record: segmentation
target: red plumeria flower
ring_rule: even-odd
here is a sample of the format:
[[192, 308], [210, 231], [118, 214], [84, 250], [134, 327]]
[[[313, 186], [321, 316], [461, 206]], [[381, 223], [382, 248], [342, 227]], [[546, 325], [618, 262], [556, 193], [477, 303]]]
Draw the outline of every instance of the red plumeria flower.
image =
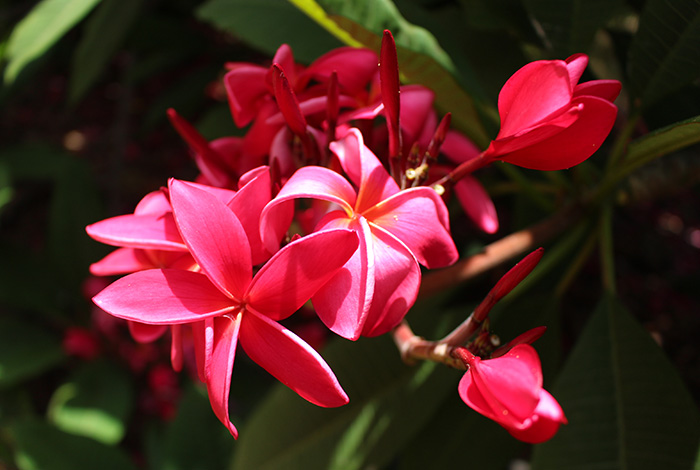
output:
[[340, 174], [326, 168], [311, 166], [299, 169], [288, 181], [277, 196], [264, 210], [261, 216], [261, 232], [268, 249], [278, 244], [288, 227], [276, 213], [292, 205], [294, 198], [312, 198], [333, 202], [339, 209], [328, 213], [318, 224], [317, 231], [341, 228], [347, 228], [357, 232], [360, 240], [359, 248], [348, 262], [347, 269], [339, 273], [313, 297], [314, 305], [322, 321], [334, 332], [348, 339], [356, 339], [360, 336], [376, 336], [387, 332], [398, 324], [415, 301], [421, 277], [419, 263], [429, 268], [446, 266], [457, 260], [458, 254], [450, 235], [447, 209], [433, 188], [419, 187], [401, 191], [373, 153], [364, 145], [361, 132], [352, 128], [344, 138], [331, 144], [331, 150], [337, 155], [344, 170], [358, 188], [357, 192]]
[[458, 385], [459, 395], [466, 404], [476, 411], [503, 426], [512, 435], [523, 442], [540, 443], [549, 440], [557, 431], [560, 425], [568, 422], [558, 402], [546, 391], [542, 388], [542, 375], [540, 361], [536, 351], [529, 344], [518, 344], [503, 356], [483, 361], [464, 348], [458, 348], [454, 354], [467, 365], [468, 369]]
[[620, 92], [621, 84], [615, 80], [598, 80], [577, 84], [588, 62], [588, 57], [583, 54], [576, 54], [565, 60], [536, 61], [526, 65], [515, 73], [506, 83], [499, 94], [498, 107], [501, 120], [501, 130], [484, 154], [486, 160], [498, 159], [527, 168], [539, 170], [557, 170], [572, 167], [587, 159], [598, 149], [609, 133], [615, 121], [617, 109], [612, 102]]
[[214, 413], [236, 438], [238, 433], [228, 416], [229, 387], [236, 347], [239, 341], [249, 357], [308, 401], [321, 406], [341, 406], [349, 400], [329, 367], [315, 351], [290, 331], [277, 322], [289, 316], [305, 303], [316, 291], [338, 272], [358, 247], [357, 236], [350, 230], [334, 230], [312, 235], [291, 243], [278, 252], [253, 276], [251, 253], [246, 231], [233, 211], [214, 196], [188, 183], [171, 179], [169, 189], [174, 218], [183, 240], [200, 267], [202, 272], [168, 269], [157, 269], [138, 272], [117, 280], [93, 299], [96, 304], [114, 316], [148, 324], [165, 325], [192, 323], [195, 334], [195, 344], [202, 369], [199, 374], [205, 381]]

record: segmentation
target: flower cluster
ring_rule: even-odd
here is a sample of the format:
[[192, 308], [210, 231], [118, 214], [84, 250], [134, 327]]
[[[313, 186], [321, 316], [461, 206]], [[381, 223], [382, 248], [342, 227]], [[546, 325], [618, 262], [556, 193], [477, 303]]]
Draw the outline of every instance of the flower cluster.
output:
[[[312, 403], [330, 408], [349, 401], [330, 367], [314, 349], [281, 323], [310, 300], [320, 320], [333, 332], [350, 340], [393, 332], [416, 300], [421, 280], [421, 268], [440, 268], [454, 263], [460, 257], [451, 236], [445, 189], [453, 188], [467, 215], [484, 231], [494, 232], [499, 228], [494, 205], [471, 172], [497, 159], [535, 169], [559, 169], [580, 163], [598, 148], [612, 127], [616, 110], [611, 102], [619, 90], [619, 82], [597, 81], [576, 85], [588, 59], [580, 54], [564, 61], [538, 61], [523, 68], [505, 84], [498, 103], [503, 126], [495, 141], [482, 153], [462, 134], [449, 130], [449, 114], [438, 123], [431, 90], [417, 85], [399, 86], [395, 45], [386, 31], [380, 56], [367, 49], [342, 48], [328, 53], [307, 67], [296, 64], [289, 46], [280, 47], [270, 67], [230, 62], [224, 82], [235, 124], [250, 127], [245, 137], [207, 141], [173, 109], [168, 112], [171, 122], [190, 147], [200, 171], [196, 183], [171, 179], [166, 187], [145, 196], [132, 214], [114, 217], [86, 227], [92, 238], [119, 248], [90, 268], [94, 275], [124, 275], [93, 298], [108, 313], [128, 321], [134, 338], [150, 342], [170, 330], [173, 368], [182, 369], [184, 347], [193, 347], [199, 377], [206, 385], [213, 411], [234, 437], [238, 435], [228, 413], [229, 390], [237, 345], [271, 374]], [[541, 389], [539, 361], [530, 345], [519, 344], [499, 358], [482, 361], [463, 347], [458, 357], [469, 368], [458, 389], [466, 404], [507, 428], [517, 438], [534, 442], [548, 439], [565, 419], [553, 398]]]

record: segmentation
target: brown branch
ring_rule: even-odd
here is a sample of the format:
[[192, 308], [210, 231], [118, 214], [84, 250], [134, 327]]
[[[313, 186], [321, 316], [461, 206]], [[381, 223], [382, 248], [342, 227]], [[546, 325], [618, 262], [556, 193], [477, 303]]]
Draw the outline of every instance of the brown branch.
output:
[[570, 207], [564, 209], [550, 217], [527, 228], [507, 236], [485, 247], [483, 252], [462, 260], [451, 266], [444, 269], [430, 272], [424, 276], [419, 293], [419, 297], [427, 297], [453, 287], [475, 277], [508, 260], [540, 246], [562, 232], [583, 215], [580, 208]]

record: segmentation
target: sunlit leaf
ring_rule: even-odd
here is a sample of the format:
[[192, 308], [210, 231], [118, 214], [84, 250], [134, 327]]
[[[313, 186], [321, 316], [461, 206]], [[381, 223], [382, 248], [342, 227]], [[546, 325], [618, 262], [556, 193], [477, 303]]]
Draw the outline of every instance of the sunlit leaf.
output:
[[700, 62], [700, 3], [695, 0], [676, 0], [672, 2], [665, 0], [649, 0], [646, 4], [639, 21], [639, 26], [629, 50], [628, 73], [635, 96], [642, 99], [642, 106], [649, 106], [663, 97], [700, 77], [698, 66]]
[[630, 143], [627, 155], [628, 167], [635, 168], [643, 165], [657, 158], [671, 153], [700, 142], [700, 115], [690, 119], [673, 124], [648, 134]]
[[25, 421], [11, 427], [10, 432], [16, 446], [15, 463], [20, 470], [134, 470], [136, 466], [123, 451], [115, 447], [109, 446], [86, 437], [72, 435], [61, 431], [45, 423], [36, 421]]
[[133, 392], [130, 379], [126, 372], [105, 361], [99, 361], [86, 364], [74, 374], [70, 381], [56, 389], [50, 403], [48, 413], [51, 422], [63, 431], [92, 438], [106, 444], [115, 444], [123, 438], [126, 428], [126, 421], [133, 404]]
[[4, 73], [4, 83], [9, 84], [15, 80], [25, 66], [42, 55], [76, 24], [83, 19], [101, 0], [43, 0], [30, 11], [28, 15], [19, 22], [11, 34], [7, 48], [6, 55], [9, 61]]
[[697, 408], [671, 364], [649, 335], [614, 298], [605, 298], [594, 313], [551, 392], [559, 401], [569, 421], [552, 440], [536, 447], [533, 462], [533, 470], [552, 469], [558, 470], [592, 468], [603, 469], [689, 469], [695, 461], [700, 440], [700, 421]]
[[296, 59], [303, 63], [309, 63], [324, 53], [342, 44], [285, 0], [209, 0], [196, 10], [197, 17], [214, 25], [218, 28], [227, 31], [268, 55], [272, 56], [282, 43], [288, 43], [292, 48]]

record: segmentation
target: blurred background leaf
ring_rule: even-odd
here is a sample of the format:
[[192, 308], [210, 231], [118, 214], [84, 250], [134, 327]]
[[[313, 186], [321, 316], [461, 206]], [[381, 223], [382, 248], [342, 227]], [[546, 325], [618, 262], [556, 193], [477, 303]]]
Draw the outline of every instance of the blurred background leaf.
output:
[[640, 98], [643, 106], [650, 106], [665, 96], [700, 77], [700, 70], [697, 66], [700, 61], [700, 4], [693, 0], [680, 0], [672, 2], [661, 0], [648, 0], [639, 19], [639, 28], [633, 39], [629, 52], [628, 73], [631, 87], [635, 97]]
[[586, 326], [552, 390], [565, 412], [569, 421], [553, 439], [536, 447], [533, 460], [533, 469], [561, 470], [578, 468], [641, 469], [686, 469], [691, 467], [697, 454], [700, 437], [700, 417], [684, 385], [662, 352], [647, 332], [643, 330], [615, 298], [604, 297]]
[[11, 84], [28, 64], [42, 55], [48, 50], [69, 30], [81, 20], [98, 4], [101, 0], [42, 0], [38, 5], [34, 7], [24, 19], [18, 23], [9, 39], [6, 54], [8, 61], [3, 77], [5, 84]]
[[88, 437], [109, 445], [117, 444], [123, 437], [126, 431], [127, 419], [130, 414], [134, 400], [130, 377], [125, 371], [106, 361], [102, 360], [86, 363], [74, 372], [68, 382], [56, 389], [49, 404], [48, 415], [50, 422], [63, 431], [73, 434]]

